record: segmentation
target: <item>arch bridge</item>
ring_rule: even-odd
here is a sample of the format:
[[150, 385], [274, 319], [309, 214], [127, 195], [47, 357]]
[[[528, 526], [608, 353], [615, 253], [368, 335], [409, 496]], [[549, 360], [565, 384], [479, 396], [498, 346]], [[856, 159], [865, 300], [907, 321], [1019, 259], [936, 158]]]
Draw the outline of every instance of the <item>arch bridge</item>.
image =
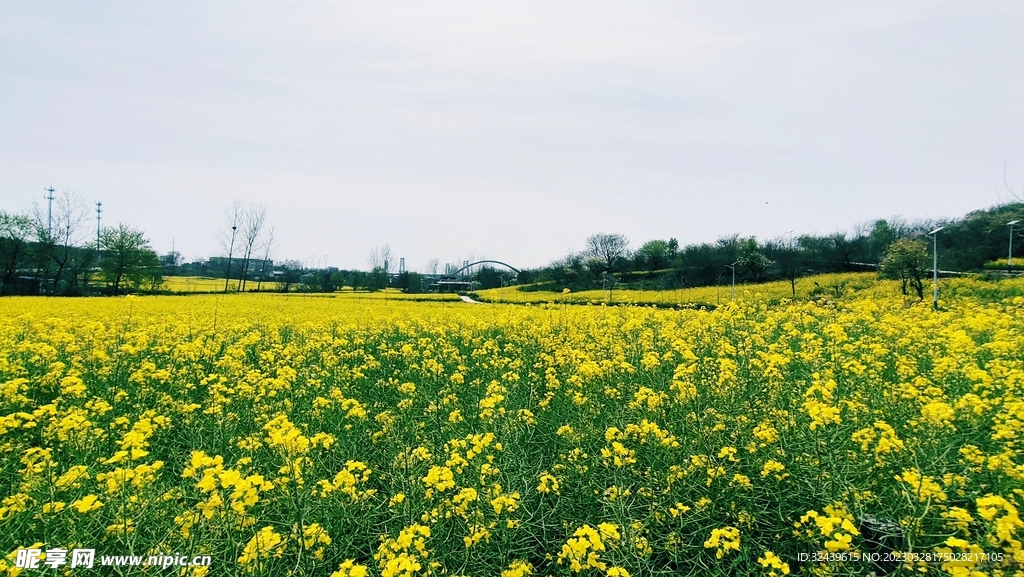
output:
[[452, 273], [452, 276], [456, 276], [472, 267], [477, 265], [490, 263], [491, 264], [497, 264], [505, 267], [513, 271], [518, 275], [520, 272], [518, 269], [506, 263], [500, 261], [494, 260], [480, 260], [466, 265], [457, 270]]

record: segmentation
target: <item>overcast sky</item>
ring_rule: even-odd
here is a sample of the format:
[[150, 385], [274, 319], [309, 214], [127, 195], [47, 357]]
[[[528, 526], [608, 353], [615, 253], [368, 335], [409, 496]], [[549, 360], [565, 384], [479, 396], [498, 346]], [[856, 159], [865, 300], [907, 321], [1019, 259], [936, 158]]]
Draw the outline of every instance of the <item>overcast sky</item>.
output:
[[634, 249], [648, 239], [676, 237], [683, 245], [737, 233], [766, 239], [788, 233], [844, 231], [856, 223], [899, 213], [909, 218], [955, 216], [1004, 201], [1003, 167], [1024, 191], [1024, 4], [1017, 2], [706, 2], [408, 2], [65, 2], [0, 0], [0, 210], [21, 211], [42, 200], [44, 186], [74, 191], [90, 204], [102, 200], [104, 223], [127, 222], [144, 230], [160, 254], [175, 246], [187, 260], [215, 255], [225, 209], [235, 199], [264, 204], [280, 238], [277, 258], [316, 259], [341, 268], [366, 268], [370, 249], [386, 243], [416, 271], [434, 256], [443, 262], [482, 255], [518, 266], [538, 266], [580, 249], [594, 232], [625, 233]]

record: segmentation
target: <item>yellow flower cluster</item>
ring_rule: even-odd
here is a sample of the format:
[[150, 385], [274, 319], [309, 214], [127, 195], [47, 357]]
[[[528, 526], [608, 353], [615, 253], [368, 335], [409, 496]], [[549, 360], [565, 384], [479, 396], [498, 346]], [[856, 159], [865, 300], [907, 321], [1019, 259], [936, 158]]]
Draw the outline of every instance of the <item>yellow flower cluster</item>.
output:
[[323, 498], [338, 490], [353, 502], [372, 498], [376, 493], [376, 489], [368, 488], [360, 489], [368, 483], [372, 472], [364, 462], [350, 460], [346, 462], [345, 468], [337, 473], [332, 481], [322, 480], [317, 483], [319, 490], [313, 492]]
[[432, 535], [429, 527], [416, 524], [401, 529], [397, 538], [382, 536], [380, 544], [374, 558], [378, 563], [382, 577], [413, 577], [423, 568], [422, 564], [431, 553], [426, 546], [426, 539]]
[[597, 528], [588, 525], [584, 525], [576, 529], [573, 534], [562, 547], [557, 559], [558, 564], [568, 563], [570, 570], [577, 573], [589, 568], [595, 568], [603, 571], [608, 568], [607, 564], [601, 560], [600, 553], [606, 551], [609, 546], [613, 546], [621, 538], [617, 525], [610, 523], [600, 523]]
[[[478, 307], [438, 302], [396, 302], [347, 291], [314, 299], [285, 294], [122, 299], [0, 298], [0, 450], [10, 456], [0, 474], [0, 522], [10, 529], [0, 574], [14, 568], [18, 547], [73, 548], [96, 542], [130, 544], [138, 551], [200, 551], [213, 557], [217, 573], [303, 574], [368, 575], [530, 575], [553, 571], [613, 576], [659, 573], [788, 574], [787, 556], [796, 551], [863, 552], [869, 544], [863, 517], [888, 518], [912, 538], [915, 550], [999, 553], [980, 566], [950, 565], [943, 570], [1011, 574], [1024, 560], [1022, 423], [1024, 414], [1024, 281], [949, 281], [959, 291], [942, 310], [908, 304], [874, 284], [854, 284], [838, 299], [778, 301], [752, 295], [709, 309], [548, 305]], [[856, 573], [865, 567], [841, 563], [800, 568], [811, 572]]]
[[713, 529], [708, 539], [704, 542], [703, 547], [711, 549], [716, 549], [715, 555], [717, 559], [721, 559], [731, 551], [739, 551], [740, 547], [740, 530], [735, 527], [727, 526]]
[[829, 504], [824, 509], [823, 514], [811, 509], [804, 515], [794, 525], [798, 530], [804, 528], [806, 536], [816, 542], [820, 539], [824, 540], [824, 546], [827, 551], [832, 552], [849, 551], [852, 547], [853, 537], [859, 535], [859, 531], [854, 524], [852, 516], [843, 509]]
[[238, 559], [238, 563], [251, 572], [256, 570], [261, 561], [269, 557], [279, 558], [284, 552], [286, 543], [281, 535], [276, 532], [272, 526], [265, 526], [248, 541]]
[[783, 561], [774, 553], [770, 551], [766, 551], [762, 557], [758, 558], [758, 563], [764, 568], [769, 571], [765, 574], [772, 577], [791, 574], [789, 564]]

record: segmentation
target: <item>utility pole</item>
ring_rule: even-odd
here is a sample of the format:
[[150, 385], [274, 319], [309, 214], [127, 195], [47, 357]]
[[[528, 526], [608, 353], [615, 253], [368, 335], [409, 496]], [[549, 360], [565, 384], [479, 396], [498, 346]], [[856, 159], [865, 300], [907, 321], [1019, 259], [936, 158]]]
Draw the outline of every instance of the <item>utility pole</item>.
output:
[[937, 255], [937, 233], [946, 227], [941, 226], [926, 234], [932, 237], [933, 241], [933, 309], [938, 311], [938, 291], [939, 293], [938, 282]]
[[1014, 220], [1007, 223], [1010, 230], [1009, 238], [1008, 261], [1008, 266], [1007, 270], [1008, 274], [1012, 273], [1012, 256], [1013, 234], [1013, 229], [1014, 225], [1020, 222], [1019, 218]]
[[[99, 260], [100, 250], [101, 228], [101, 224], [102, 202], [95, 202], [96, 208], [97, 229], [96, 244], [96, 256]], [[88, 285], [88, 280], [86, 280], [86, 285]], [[88, 279], [88, 275], [86, 278]]]
[[228, 256], [226, 277], [225, 282], [224, 293], [226, 294], [228, 290], [229, 281], [230, 277], [230, 269], [233, 252], [233, 246], [235, 239], [237, 228], [237, 226], [231, 226], [232, 234], [229, 248], [229, 252]]
[[54, 190], [52, 185], [48, 188], [44, 188], [45, 191], [49, 193], [49, 195], [43, 197], [48, 200], [48, 239], [52, 239], [52, 202], [54, 198], [53, 194]]
[[738, 261], [726, 266], [732, 270], [732, 278], [731, 299], [735, 301], [735, 266], [740, 262]]
[[96, 202], [97, 226], [97, 251], [99, 251], [100, 247], [101, 218], [102, 208], [102, 202]]

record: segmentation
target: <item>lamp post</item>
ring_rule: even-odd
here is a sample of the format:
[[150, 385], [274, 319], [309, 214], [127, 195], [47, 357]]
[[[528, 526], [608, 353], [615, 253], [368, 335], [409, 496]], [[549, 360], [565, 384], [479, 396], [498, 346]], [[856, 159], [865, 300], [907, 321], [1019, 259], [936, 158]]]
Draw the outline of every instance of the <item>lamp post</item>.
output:
[[1019, 218], [1007, 223], [1009, 227], [1009, 239], [1008, 262], [1008, 268], [1007, 272], [1010, 273], [1012, 272], [1012, 253], [1013, 229], [1014, 225], [1020, 222]]
[[938, 308], [938, 280], [937, 257], [937, 233], [946, 227], [941, 226], [926, 234], [933, 238], [933, 307], [936, 311]]
[[230, 278], [230, 272], [231, 262], [233, 254], [233, 244], [235, 240], [237, 230], [237, 226], [232, 226], [231, 228], [232, 232], [230, 244], [227, 264], [227, 268], [224, 291], [225, 295], [228, 291], [228, 287]]
[[731, 296], [732, 300], [735, 300], [735, 267], [737, 263], [738, 265], [739, 259], [733, 263], [729, 265], [725, 265], [732, 269], [732, 273]]

